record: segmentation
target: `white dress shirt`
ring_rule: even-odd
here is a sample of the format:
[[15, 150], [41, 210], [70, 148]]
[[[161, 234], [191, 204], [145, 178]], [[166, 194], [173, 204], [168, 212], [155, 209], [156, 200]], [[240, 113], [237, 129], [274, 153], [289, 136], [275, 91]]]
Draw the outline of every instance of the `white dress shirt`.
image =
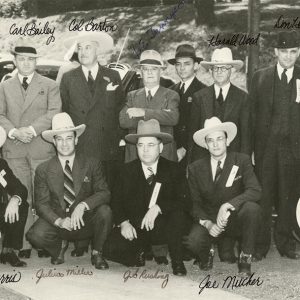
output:
[[185, 93], [191, 84], [195, 77], [194, 75], [193, 77], [192, 77], [184, 82], [182, 81], [181, 80], [180, 89], [184, 83], [184, 93]]
[[[293, 74], [294, 66], [292, 67], [288, 69], [287, 69], [286, 73], [287, 77], [287, 82], [289, 83], [292, 78]], [[277, 64], [277, 72], [280, 79], [281, 79], [282, 73], [284, 72], [284, 68], [278, 63]]]
[[150, 89], [146, 87], [145, 88], [146, 96], [148, 96], [148, 91], [152, 92], [151, 93], [151, 95], [153, 98], [159, 88], [159, 85], [156, 86]]
[[[217, 167], [217, 165], [219, 160], [217, 160], [212, 157], [211, 158], [210, 162], [211, 161], [212, 175], [213, 181], [215, 178]], [[226, 154], [220, 161], [221, 161], [220, 167], [221, 167], [222, 170], [223, 168], [226, 157]]]
[[88, 81], [88, 76], [90, 70], [91, 72], [91, 74], [94, 80], [96, 79], [99, 68], [99, 66], [97, 62], [91, 69], [89, 69], [82, 65], [82, 70], [84, 74], [87, 81]]
[[220, 91], [220, 90], [222, 87], [222, 92], [224, 101], [225, 101], [230, 87], [230, 82], [225, 85], [221, 87], [219, 87], [218, 85], [214, 84], [214, 87], [216, 99], [218, 98]]

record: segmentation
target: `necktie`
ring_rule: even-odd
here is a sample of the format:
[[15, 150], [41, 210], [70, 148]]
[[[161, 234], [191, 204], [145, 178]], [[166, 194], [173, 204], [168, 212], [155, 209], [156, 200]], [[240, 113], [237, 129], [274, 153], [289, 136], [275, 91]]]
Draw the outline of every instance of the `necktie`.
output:
[[94, 79], [93, 79], [91, 71], [89, 69], [88, 75], [88, 79], [87, 83], [90, 91], [93, 96], [94, 94]]
[[185, 90], [185, 83], [182, 83], [181, 88], [180, 86], [179, 94], [182, 95], [184, 94]]
[[69, 211], [69, 207], [72, 205], [75, 200], [75, 196], [74, 185], [72, 176], [72, 172], [68, 160], [66, 160], [66, 162], [64, 170], [64, 200], [66, 203], [66, 207], [67, 207], [66, 211], [68, 212]]
[[150, 167], [147, 168], [149, 172], [149, 175], [146, 180], [147, 180], [148, 184], [151, 185], [154, 179], [154, 173], [152, 168]]
[[151, 91], [149, 89], [148, 91], [147, 100], [148, 104], [152, 99]]
[[23, 77], [22, 87], [23, 87], [25, 91], [27, 90], [28, 86], [29, 85], [27, 81], [28, 77]]
[[220, 88], [220, 92], [218, 96], [217, 100], [220, 106], [221, 105], [222, 105], [224, 101], [223, 95], [222, 92], [222, 88]]
[[222, 169], [220, 165], [221, 165], [221, 161], [218, 161], [216, 171], [214, 182], [216, 182], [214, 183], [218, 182], [219, 179], [221, 175]]
[[285, 70], [282, 72], [281, 78], [281, 82], [286, 85], [287, 85], [288, 81], [287, 80], [287, 74], [286, 76], [287, 69], [283, 69]]

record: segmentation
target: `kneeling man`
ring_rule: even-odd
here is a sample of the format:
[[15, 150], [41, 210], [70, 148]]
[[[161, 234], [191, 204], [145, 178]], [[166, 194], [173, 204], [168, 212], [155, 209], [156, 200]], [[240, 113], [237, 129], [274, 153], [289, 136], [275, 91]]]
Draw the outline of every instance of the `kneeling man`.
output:
[[188, 188], [186, 180], [179, 167], [178, 163], [170, 161], [160, 156], [165, 144], [170, 142], [174, 139], [170, 134], [161, 132], [159, 123], [155, 118], [147, 121], [139, 120], [137, 134], [129, 134], [125, 137], [126, 141], [136, 145], [139, 158], [124, 165], [113, 193], [112, 206], [115, 224], [118, 225], [113, 231], [105, 246], [105, 252], [110, 259], [129, 266], [145, 266], [145, 250], [152, 245], [160, 245], [167, 242], [172, 262], [173, 274], [181, 276], [186, 275], [186, 270], [183, 263], [182, 246], [182, 236], [188, 232]]
[[70, 117], [67, 113], [59, 113], [53, 117], [52, 124], [52, 130], [47, 130], [42, 133], [43, 138], [49, 142], [53, 142], [57, 151], [57, 156], [54, 157], [38, 166], [35, 178], [35, 197], [36, 207], [39, 218], [27, 233], [27, 238], [34, 246], [47, 250], [51, 255], [51, 264], [60, 264], [64, 262], [64, 253], [66, 249], [66, 241], [71, 240], [83, 240], [92, 237], [93, 247], [91, 259], [92, 264], [98, 269], [107, 269], [108, 265], [102, 255], [102, 250], [104, 242], [111, 228], [112, 218], [110, 209], [108, 205], [110, 198], [110, 194], [103, 173], [102, 167], [97, 160], [80, 155], [75, 152], [75, 147], [78, 143], [78, 139], [84, 131], [86, 126], [83, 124], [75, 127]]
[[[239, 260], [238, 262], [239, 272], [249, 275], [251, 272], [251, 259], [254, 252], [255, 238], [260, 225], [261, 217], [260, 206], [256, 203], [261, 195], [261, 188], [253, 171], [251, 163], [250, 157], [245, 154], [233, 152], [227, 152], [227, 148], [236, 136], [237, 128], [235, 124], [231, 122], [222, 123], [217, 117], [213, 117], [205, 121], [204, 128], [196, 132], [193, 137], [195, 143], [204, 148], [208, 149], [210, 154], [203, 158], [189, 165], [188, 170], [188, 178], [193, 206], [192, 212], [194, 220], [194, 224], [186, 242], [188, 247], [199, 259], [199, 265], [201, 269], [206, 270], [211, 269], [213, 264], [213, 251], [210, 251], [211, 245], [215, 243], [222, 244], [226, 238], [238, 238], [241, 242]], [[222, 261], [235, 262], [235, 257], [233, 248], [224, 253], [220, 253], [223, 249], [219, 246], [219, 254]]]

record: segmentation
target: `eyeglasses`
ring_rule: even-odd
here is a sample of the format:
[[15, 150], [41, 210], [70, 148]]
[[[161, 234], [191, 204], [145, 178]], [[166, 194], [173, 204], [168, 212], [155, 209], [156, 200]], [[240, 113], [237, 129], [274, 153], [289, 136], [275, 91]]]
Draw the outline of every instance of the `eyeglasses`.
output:
[[138, 148], [142, 148], [146, 147], [152, 149], [156, 146], [160, 144], [158, 143], [147, 143], [149, 144], [138, 143], [137, 146]]
[[219, 143], [224, 142], [224, 140], [227, 138], [223, 136], [224, 137], [217, 137], [216, 139], [212, 139], [210, 138], [206, 139], [206, 143], [209, 144]]
[[155, 66], [152, 67], [148, 66], [150, 67], [142, 66], [141, 69], [143, 72], [155, 72], [159, 70], [160, 68], [159, 67], [155, 67]]
[[221, 66], [223, 67], [213, 66], [212, 69], [214, 72], [218, 72], [219, 71], [223, 72], [227, 71], [233, 67], [229, 67]]

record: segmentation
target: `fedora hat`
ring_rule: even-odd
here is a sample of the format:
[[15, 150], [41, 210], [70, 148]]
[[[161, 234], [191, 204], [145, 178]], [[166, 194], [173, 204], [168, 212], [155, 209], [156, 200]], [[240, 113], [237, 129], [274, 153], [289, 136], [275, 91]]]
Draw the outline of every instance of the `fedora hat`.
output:
[[200, 65], [204, 67], [205, 69], [209, 69], [214, 66], [217, 65], [232, 65], [235, 69], [240, 70], [243, 66], [243, 62], [240, 60], [233, 60], [232, 52], [230, 48], [225, 47], [220, 49], [215, 49], [212, 54], [211, 61], [204, 61], [200, 62]]
[[53, 142], [53, 137], [56, 135], [64, 132], [75, 131], [78, 137], [83, 133], [87, 125], [83, 124], [79, 125], [75, 127], [75, 126], [71, 118], [67, 113], [64, 112], [62, 113], [55, 114], [52, 120], [52, 128], [51, 130], [47, 130], [42, 132], [42, 137], [47, 141], [51, 143]]
[[159, 138], [162, 142], [164, 144], [171, 142], [173, 140], [173, 136], [167, 133], [164, 133], [160, 131], [160, 127], [159, 122], [155, 119], [151, 119], [147, 121], [141, 120], [138, 122], [137, 133], [135, 134], [129, 134], [125, 136], [125, 140], [130, 143], [132, 144], [136, 144], [139, 137], [154, 137]]
[[282, 49], [292, 48], [299, 47], [299, 40], [296, 31], [288, 31], [286, 32], [279, 32], [277, 36], [277, 42], [275, 46], [275, 48]]
[[173, 65], [176, 63], [176, 59], [179, 58], [186, 57], [194, 59], [195, 62], [199, 63], [204, 59], [200, 57], [197, 57], [195, 51], [194, 47], [188, 44], [182, 44], [177, 47], [175, 54], [175, 58], [169, 59], [168, 62], [169, 63]]
[[2, 147], [6, 140], [7, 134], [6, 136], [6, 132], [2, 126], [0, 126], [0, 147]]
[[161, 56], [157, 51], [153, 50], [146, 50], [141, 53], [140, 60], [138, 66], [155, 66], [163, 68], [165, 68], [165, 66]]
[[108, 34], [104, 32], [88, 32], [82, 31], [82, 32], [65, 40], [64, 43], [65, 48], [70, 49], [74, 44], [75, 43], [77, 47], [77, 43], [88, 42], [86, 41], [91, 42], [91, 41], [96, 42], [99, 44], [99, 49], [100, 47], [101, 52], [106, 52], [110, 51], [113, 47], [113, 38]]
[[11, 51], [12, 54], [15, 55], [22, 55], [24, 56], [36, 58], [41, 56], [42, 55], [38, 54], [36, 48], [32, 46], [32, 42], [29, 41], [29, 39], [25, 39], [21, 37], [16, 42], [14, 47]]
[[193, 139], [196, 144], [204, 148], [207, 148], [206, 144], [205, 137], [209, 134], [216, 131], [225, 131], [227, 134], [227, 139], [229, 144], [233, 141], [237, 133], [237, 129], [236, 125], [232, 122], [226, 122], [222, 123], [217, 117], [213, 117], [205, 120], [204, 124], [204, 128], [195, 132], [193, 136]]

